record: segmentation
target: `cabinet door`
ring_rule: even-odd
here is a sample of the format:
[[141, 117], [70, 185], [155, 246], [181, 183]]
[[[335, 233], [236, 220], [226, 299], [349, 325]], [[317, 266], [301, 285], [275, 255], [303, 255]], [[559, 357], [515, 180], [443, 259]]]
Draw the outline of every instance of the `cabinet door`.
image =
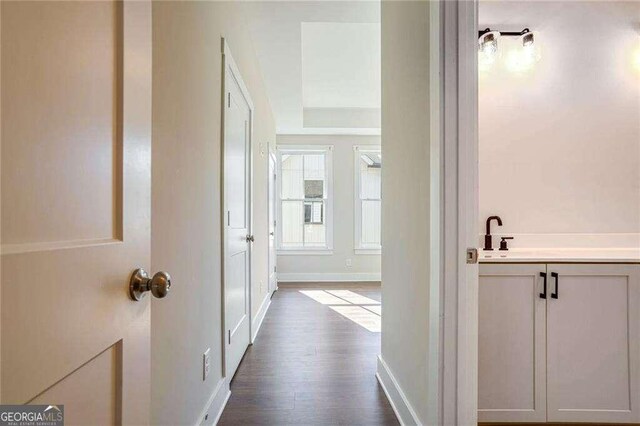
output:
[[[639, 321], [640, 265], [550, 265], [547, 270], [558, 274], [558, 298], [549, 298], [547, 305], [547, 344], [548, 420], [555, 422], [588, 422], [595, 423], [640, 421]], [[550, 291], [556, 291], [555, 278], [550, 280]]]
[[484, 264], [480, 266], [479, 289], [479, 299], [478, 420], [482, 422], [546, 422], [545, 320], [546, 310], [545, 306], [546, 300], [540, 297], [543, 287], [542, 273], [546, 272], [546, 264]]

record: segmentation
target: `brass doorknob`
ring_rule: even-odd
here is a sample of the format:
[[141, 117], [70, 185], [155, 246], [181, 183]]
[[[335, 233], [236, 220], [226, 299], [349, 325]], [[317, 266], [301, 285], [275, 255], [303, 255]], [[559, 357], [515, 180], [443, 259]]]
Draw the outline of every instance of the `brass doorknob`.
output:
[[145, 269], [139, 268], [132, 274], [129, 285], [129, 294], [132, 300], [141, 301], [149, 290], [153, 296], [157, 298], [165, 298], [169, 292], [171, 285], [171, 278], [169, 274], [163, 271], [157, 272], [151, 279]]

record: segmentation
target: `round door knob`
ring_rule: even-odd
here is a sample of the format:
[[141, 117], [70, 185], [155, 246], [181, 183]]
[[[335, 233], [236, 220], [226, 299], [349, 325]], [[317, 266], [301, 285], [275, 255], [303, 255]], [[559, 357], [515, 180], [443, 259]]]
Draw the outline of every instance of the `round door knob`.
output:
[[157, 272], [151, 279], [145, 270], [139, 267], [131, 276], [129, 287], [129, 294], [132, 300], [139, 301], [145, 296], [146, 292], [150, 291], [152, 295], [158, 298], [165, 298], [169, 292], [171, 285], [171, 278], [169, 274], [163, 271]]

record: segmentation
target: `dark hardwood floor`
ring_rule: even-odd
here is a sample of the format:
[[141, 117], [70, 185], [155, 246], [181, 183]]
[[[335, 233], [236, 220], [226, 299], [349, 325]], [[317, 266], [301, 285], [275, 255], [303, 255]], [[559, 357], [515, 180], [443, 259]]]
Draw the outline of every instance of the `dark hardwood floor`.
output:
[[231, 384], [231, 396], [220, 420], [219, 425], [398, 425], [396, 417], [375, 377], [376, 357], [380, 351], [379, 314], [380, 286], [372, 286], [337, 284], [323, 287], [281, 285], [275, 294], [254, 345], [249, 347]]

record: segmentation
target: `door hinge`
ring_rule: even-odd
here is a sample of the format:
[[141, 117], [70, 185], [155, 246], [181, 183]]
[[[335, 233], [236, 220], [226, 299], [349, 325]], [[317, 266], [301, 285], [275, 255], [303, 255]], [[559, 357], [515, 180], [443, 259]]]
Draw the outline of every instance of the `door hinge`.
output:
[[274, 266], [274, 272], [277, 272], [277, 266]]
[[228, 343], [230, 346], [231, 342], [231, 330], [228, 330]]
[[228, 100], [227, 104], [227, 108], [230, 108], [231, 106], [231, 94], [229, 91], [228, 94], [227, 100]]
[[478, 263], [478, 252], [477, 248], [468, 248], [466, 251], [466, 263], [469, 264], [474, 264]]

